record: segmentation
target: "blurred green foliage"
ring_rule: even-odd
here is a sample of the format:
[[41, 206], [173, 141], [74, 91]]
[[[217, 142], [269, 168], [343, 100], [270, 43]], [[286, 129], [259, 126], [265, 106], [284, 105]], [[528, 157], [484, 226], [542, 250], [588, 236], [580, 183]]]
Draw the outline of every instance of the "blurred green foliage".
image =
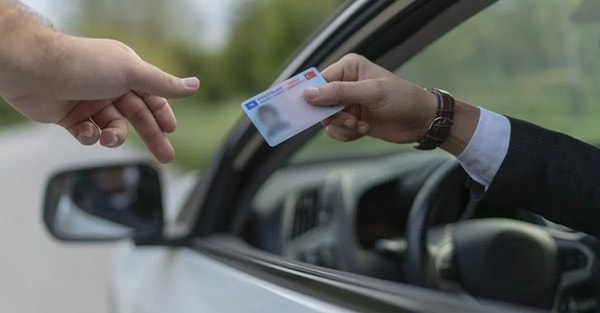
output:
[[[588, 14], [581, 16], [582, 8], [600, 15], [600, 2], [577, 0], [568, 1], [556, 0], [504, 0], [494, 5], [457, 28], [429, 47], [399, 70], [399, 74], [423, 86], [437, 86], [453, 91], [456, 95], [469, 101], [498, 112], [520, 118], [591, 141], [600, 142], [600, 125], [598, 121], [600, 90], [597, 85], [600, 69], [598, 58], [600, 51], [598, 27], [600, 19], [590, 19]], [[595, 3], [595, 8], [583, 8], [590, 3]]]
[[[600, 77], [600, 31], [600, 0], [502, 0], [458, 26], [423, 50], [396, 71], [402, 77], [423, 86], [446, 89], [459, 98], [499, 113], [533, 122], [544, 127], [562, 132], [594, 144], [600, 143], [600, 89], [597, 82]], [[297, 155], [295, 161], [301, 161], [330, 156], [346, 156], [369, 153], [378, 153], [411, 149], [410, 145], [397, 145], [370, 138], [364, 138], [356, 142], [348, 143], [335, 142], [322, 135], [316, 138]]]
[[25, 118], [16, 111], [6, 104], [4, 100], [0, 97], [0, 126], [4, 126], [16, 124], [24, 122], [28, 120]]
[[[176, 162], [187, 168], [196, 168], [204, 164], [242, 113], [239, 104], [243, 99], [266, 88], [282, 65], [319, 25], [325, 21], [344, 0], [309, 0], [297, 1], [275, 0], [240, 0], [232, 15], [229, 36], [224, 46], [218, 49], [198, 45], [197, 39], [205, 28], [211, 27], [203, 23], [205, 17], [196, 9], [191, 8], [196, 0], [179, 0], [175, 1], [157, 0], [78, 0], [74, 5], [73, 15], [69, 17], [70, 32], [85, 36], [113, 38], [125, 42], [147, 61], [178, 76], [199, 76], [202, 82], [201, 91], [191, 98], [172, 101], [179, 124], [178, 130], [171, 137], [176, 153]], [[0, 124], [19, 122], [25, 120], [7, 106], [0, 106]]]
[[[435, 86], [449, 90], [459, 97], [501, 113], [518, 117], [592, 141], [600, 141], [600, 125], [594, 117], [600, 114], [596, 99], [600, 98], [597, 80], [600, 75], [598, 24], [600, 20], [600, 1], [580, 0], [505, 0], [498, 2], [438, 40], [397, 71], [400, 75], [423, 86]], [[179, 120], [179, 130], [171, 136], [177, 154], [176, 161], [187, 168], [196, 168], [204, 164], [242, 114], [239, 105], [241, 100], [266, 88], [286, 61], [310, 35], [344, 0], [241, 0], [235, 11], [226, 43], [218, 49], [200, 46], [189, 39], [198, 37], [202, 29], [211, 27], [202, 23], [203, 17], [189, 7], [194, 0], [167, 1], [163, 0], [80, 0], [72, 20], [73, 30], [82, 35], [114, 38], [129, 44], [146, 60], [180, 76], [196, 75], [202, 79], [201, 91], [192, 98], [174, 101], [174, 109]], [[350, 145], [333, 142], [322, 136], [306, 149], [302, 158], [311, 158], [315, 153], [334, 154], [343, 151], [371, 151], [397, 149], [379, 141], [363, 140]], [[6, 106], [0, 106], [0, 123], [11, 123], [24, 120]]]
[[196, 75], [202, 79], [202, 90], [194, 98], [198, 104], [211, 106], [222, 104], [225, 99], [238, 98], [255, 93], [267, 87], [285, 61], [299, 46], [344, 0], [316, 0], [294, 1], [268, 0], [241, 0], [233, 12], [229, 35], [225, 45], [219, 49], [194, 45], [190, 38], [197, 38], [201, 32], [202, 28], [211, 26], [202, 24], [203, 16], [190, 8], [192, 0], [165, 1], [161, 0], [80, 0], [80, 9], [74, 18], [78, 21], [75, 25], [79, 32], [88, 36], [115, 38], [128, 44], [146, 60], [180, 76]]
[[230, 77], [227, 85], [241, 93], [252, 93], [264, 87], [266, 83], [274, 79], [278, 69], [282, 67], [286, 59], [292, 54], [314, 29], [326, 19], [342, 1], [335, 0], [286, 1], [276, 0], [251, 2], [246, 3], [239, 9], [230, 40], [223, 54], [225, 69], [228, 73], [234, 73], [234, 77]]
[[209, 105], [217, 103], [221, 100], [234, 97], [245, 97], [266, 88], [286, 61], [318, 26], [325, 21], [344, 0], [313, 0], [297, 1], [261, 0], [241, 2], [235, 12], [229, 39], [223, 49], [215, 52], [203, 52], [179, 49], [179, 59], [186, 64], [190, 74], [200, 75], [203, 80], [203, 89], [199, 96], [201, 100], [206, 100]]
[[172, 101], [178, 121], [178, 131], [170, 136], [176, 152], [176, 163], [187, 168], [196, 168], [206, 162], [241, 115], [239, 104], [243, 99], [266, 88], [282, 65], [319, 25], [327, 19], [344, 0], [316, 0], [294, 1], [268, 0], [240, 1], [232, 16], [229, 36], [224, 46], [219, 49], [194, 45], [189, 38], [197, 38], [203, 27], [211, 27], [201, 23], [203, 16], [196, 16], [197, 11], [189, 9], [190, 2], [183, 0], [174, 1], [154, 0], [82, 0], [75, 21], [75, 27], [79, 33], [89, 36], [115, 38], [128, 44], [146, 60], [179, 76], [199, 76], [202, 82], [201, 91], [191, 98]]

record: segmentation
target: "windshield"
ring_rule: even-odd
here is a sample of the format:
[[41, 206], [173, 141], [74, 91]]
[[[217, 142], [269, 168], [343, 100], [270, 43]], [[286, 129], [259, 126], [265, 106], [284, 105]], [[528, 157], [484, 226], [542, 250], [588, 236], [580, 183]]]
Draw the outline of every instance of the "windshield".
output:
[[[598, 80], [600, 76], [600, 27], [600, 1], [592, 0], [504, 0], [498, 2], [459, 26], [432, 44], [408, 62], [396, 70], [397, 74], [424, 87], [434, 87], [448, 90], [458, 98], [499, 113], [530, 121], [545, 127], [563, 132], [591, 143], [600, 143], [600, 113]], [[396, 145], [369, 138], [365, 138], [352, 143], [342, 143], [329, 139], [323, 132], [296, 154], [292, 162], [307, 161], [328, 158], [412, 150], [411, 145]]]

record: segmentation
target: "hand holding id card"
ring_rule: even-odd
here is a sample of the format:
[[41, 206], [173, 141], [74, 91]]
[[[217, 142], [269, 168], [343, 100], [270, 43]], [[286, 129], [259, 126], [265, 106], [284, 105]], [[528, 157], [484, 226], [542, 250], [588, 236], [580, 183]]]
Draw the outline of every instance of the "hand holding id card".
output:
[[242, 108], [269, 145], [273, 147], [307, 129], [343, 109], [344, 105], [320, 106], [313, 106], [304, 101], [303, 92], [307, 87], [318, 87], [327, 83], [316, 68], [311, 68], [245, 101], [241, 103]]

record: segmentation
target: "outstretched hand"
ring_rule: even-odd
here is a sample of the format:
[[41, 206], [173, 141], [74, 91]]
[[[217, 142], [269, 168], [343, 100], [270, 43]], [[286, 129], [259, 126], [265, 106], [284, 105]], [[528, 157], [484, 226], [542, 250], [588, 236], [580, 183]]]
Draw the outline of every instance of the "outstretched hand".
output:
[[178, 98], [188, 96], [196, 92], [200, 84], [197, 78], [180, 79], [164, 72], [144, 61], [129, 47], [117, 41], [105, 39], [90, 39], [60, 35], [51, 62], [35, 73], [28, 72], [22, 75], [13, 76], [12, 88], [1, 93], [8, 103], [25, 116], [35, 121], [59, 124], [69, 131], [78, 141], [85, 145], [92, 145], [99, 141], [102, 146], [116, 147], [122, 144], [127, 136], [128, 121], [130, 122], [154, 156], [161, 162], [170, 162], [174, 156], [174, 151], [165, 134], [173, 132], [176, 127], [176, 119], [166, 98]]
[[417, 141], [426, 133], [428, 125], [435, 115], [437, 106], [436, 97], [429, 92], [396, 76], [396, 75], [356, 54], [351, 54], [344, 57], [323, 71], [322, 75], [330, 83], [320, 87], [308, 87], [303, 94], [307, 102], [316, 105], [330, 105], [334, 103], [345, 104], [344, 110], [323, 121], [328, 135], [338, 140], [345, 141], [351, 141], [366, 135], [397, 143], [408, 143]]

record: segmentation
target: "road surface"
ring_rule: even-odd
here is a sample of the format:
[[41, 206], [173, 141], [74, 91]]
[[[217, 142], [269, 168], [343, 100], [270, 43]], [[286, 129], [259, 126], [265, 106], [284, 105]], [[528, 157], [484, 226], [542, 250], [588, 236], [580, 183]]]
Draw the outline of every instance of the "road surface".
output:
[[71, 312], [106, 313], [108, 309], [107, 296], [108, 274], [111, 249], [111, 244], [94, 245], [84, 244], [74, 244], [66, 245], [53, 240], [46, 232], [41, 221], [41, 200], [46, 180], [51, 173], [61, 168], [127, 160], [151, 159], [144, 150], [127, 145], [117, 149], [109, 149], [101, 147], [81, 147], [64, 129], [51, 125], [33, 125], [29, 124], [2, 130], [0, 134], [0, 183], [2, 187], [0, 191], [0, 248], [2, 252], [0, 259], [0, 312], [41, 313], [62, 313]]

